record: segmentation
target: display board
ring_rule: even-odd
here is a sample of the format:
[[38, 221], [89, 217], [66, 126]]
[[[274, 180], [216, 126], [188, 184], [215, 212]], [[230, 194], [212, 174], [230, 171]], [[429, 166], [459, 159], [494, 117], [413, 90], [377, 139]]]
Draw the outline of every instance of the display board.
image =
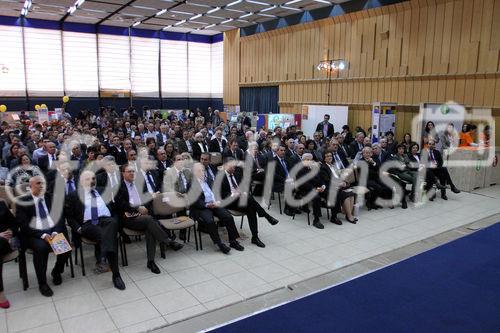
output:
[[322, 122], [325, 114], [330, 115], [330, 121], [334, 126], [335, 131], [341, 131], [342, 127], [348, 123], [348, 106], [330, 105], [302, 105], [302, 117], [301, 128], [304, 134], [309, 137], [312, 137], [317, 128], [318, 123]]
[[374, 102], [372, 105], [372, 121], [371, 142], [374, 143], [379, 142], [380, 139], [386, 132], [391, 131], [395, 134], [396, 114], [396, 104], [394, 103]]

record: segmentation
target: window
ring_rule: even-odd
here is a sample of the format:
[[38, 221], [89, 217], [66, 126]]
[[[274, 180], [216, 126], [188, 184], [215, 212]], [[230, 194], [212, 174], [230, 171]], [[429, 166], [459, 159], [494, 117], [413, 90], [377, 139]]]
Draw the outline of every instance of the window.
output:
[[64, 91], [61, 40], [61, 31], [57, 30], [46, 29], [24, 28], [25, 38], [26, 66], [27, 87], [29, 95], [34, 96], [61, 96]]
[[159, 39], [153, 38], [132, 37], [131, 42], [132, 49], [131, 66], [131, 78], [132, 92], [134, 96], [147, 97], [159, 97], [159, 76], [158, 72], [159, 54]]
[[186, 97], [188, 94], [187, 59], [187, 42], [183, 41], [165, 40], [161, 40], [161, 74], [162, 96], [165, 97]]
[[94, 34], [63, 31], [64, 68], [65, 87], [66, 95], [82, 97], [94, 97], [98, 96], [97, 49], [96, 35]]
[[26, 94], [25, 87], [26, 84], [25, 79], [24, 60], [22, 34], [21, 27], [11, 26], [4, 26], [0, 25], [0, 39], [2, 42], [2, 47], [5, 51], [0, 52], [0, 96], [23, 96]]
[[102, 34], [98, 34], [99, 58], [99, 71], [100, 89], [103, 91], [130, 91], [130, 51], [129, 36], [122, 36]]
[[188, 42], [188, 71], [189, 93], [189, 97], [201, 97], [210, 98], [211, 92], [211, 44], [205, 43], [200, 43]]
[[211, 44], [211, 98], [223, 98], [223, 45], [222, 41], [217, 43]]

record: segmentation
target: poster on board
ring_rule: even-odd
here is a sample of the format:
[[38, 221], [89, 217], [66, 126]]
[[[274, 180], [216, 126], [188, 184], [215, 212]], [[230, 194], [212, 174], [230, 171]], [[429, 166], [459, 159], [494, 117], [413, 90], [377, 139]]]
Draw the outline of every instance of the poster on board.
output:
[[372, 111], [371, 134], [371, 142], [375, 143], [379, 142], [380, 138], [386, 134], [389, 130], [395, 133], [396, 115], [396, 103], [374, 102], [372, 105]]

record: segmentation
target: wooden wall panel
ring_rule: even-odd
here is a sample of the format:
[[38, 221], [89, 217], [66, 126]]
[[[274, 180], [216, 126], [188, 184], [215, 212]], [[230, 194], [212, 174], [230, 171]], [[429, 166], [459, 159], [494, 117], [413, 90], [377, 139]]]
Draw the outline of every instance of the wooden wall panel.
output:
[[[282, 112], [300, 112], [302, 104], [326, 104], [330, 85], [330, 104], [348, 104], [352, 112], [350, 118], [365, 125], [372, 101], [394, 102], [405, 109], [403, 118], [397, 120], [404, 130], [411, 123], [412, 114], [417, 112], [419, 103], [453, 101], [471, 107], [500, 109], [500, 0], [411, 0], [406, 2], [294, 26], [240, 38], [238, 30], [226, 32], [224, 38], [224, 104], [239, 104], [239, 86], [279, 85], [280, 89], [279, 101]], [[328, 59], [341, 58], [348, 60], [349, 67], [341, 73], [333, 73], [331, 85], [326, 72], [314, 69], [319, 61]]]

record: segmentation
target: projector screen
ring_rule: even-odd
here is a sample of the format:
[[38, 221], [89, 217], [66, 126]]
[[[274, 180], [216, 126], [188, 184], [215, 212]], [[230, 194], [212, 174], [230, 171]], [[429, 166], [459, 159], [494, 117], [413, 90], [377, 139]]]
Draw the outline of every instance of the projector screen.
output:
[[332, 123], [336, 132], [341, 132], [342, 126], [348, 124], [348, 106], [322, 105], [303, 105], [302, 112], [302, 121], [301, 126], [302, 130], [307, 137], [312, 137], [316, 129], [317, 123], [322, 122], [325, 114], [330, 114], [330, 123]]

